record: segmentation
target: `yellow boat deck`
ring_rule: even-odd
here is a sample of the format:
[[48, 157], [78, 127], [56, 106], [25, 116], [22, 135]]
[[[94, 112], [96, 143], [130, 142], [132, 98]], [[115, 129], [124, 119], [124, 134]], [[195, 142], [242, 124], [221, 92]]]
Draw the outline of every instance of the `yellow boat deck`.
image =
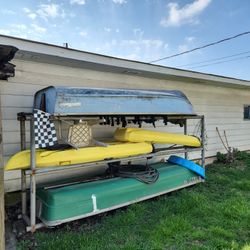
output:
[[200, 141], [197, 137], [193, 136], [178, 134], [174, 133], [162, 132], [158, 131], [146, 130], [138, 128], [118, 128], [115, 132], [114, 136], [115, 140], [123, 142], [145, 142], [163, 144], [174, 144], [187, 146], [194, 147], [198, 147], [202, 146]]

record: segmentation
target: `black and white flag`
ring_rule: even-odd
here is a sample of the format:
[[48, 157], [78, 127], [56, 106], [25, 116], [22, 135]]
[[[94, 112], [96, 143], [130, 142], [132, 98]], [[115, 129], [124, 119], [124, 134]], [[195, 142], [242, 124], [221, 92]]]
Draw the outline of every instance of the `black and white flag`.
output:
[[44, 148], [54, 146], [58, 142], [55, 128], [54, 123], [49, 120], [50, 116], [50, 114], [37, 109], [34, 109], [34, 123], [35, 143], [35, 147], [38, 148]]

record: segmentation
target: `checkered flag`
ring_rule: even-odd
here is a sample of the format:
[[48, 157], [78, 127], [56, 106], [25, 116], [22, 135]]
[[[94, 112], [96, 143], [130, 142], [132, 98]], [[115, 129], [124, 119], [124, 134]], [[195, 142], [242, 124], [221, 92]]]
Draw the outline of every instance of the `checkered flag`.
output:
[[34, 123], [35, 143], [35, 147], [38, 148], [44, 148], [48, 147], [53, 146], [58, 142], [55, 128], [54, 123], [49, 120], [50, 116], [50, 114], [37, 109], [34, 109]]

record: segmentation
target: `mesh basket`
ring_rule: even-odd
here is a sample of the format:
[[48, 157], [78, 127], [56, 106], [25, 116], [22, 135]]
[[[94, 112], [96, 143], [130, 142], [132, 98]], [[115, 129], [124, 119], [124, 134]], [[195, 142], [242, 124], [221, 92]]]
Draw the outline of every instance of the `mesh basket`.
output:
[[90, 145], [92, 141], [92, 133], [91, 128], [92, 127], [88, 126], [87, 122], [80, 122], [80, 123], [73, 125], [72, 124], [69, 128], [68, 137], [68, 143], [69, 143], [76, 147], [85, 147]]

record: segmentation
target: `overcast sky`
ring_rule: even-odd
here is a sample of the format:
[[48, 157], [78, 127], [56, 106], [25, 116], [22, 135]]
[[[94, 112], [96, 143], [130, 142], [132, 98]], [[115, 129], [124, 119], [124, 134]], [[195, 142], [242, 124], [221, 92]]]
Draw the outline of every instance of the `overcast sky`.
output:
[[[66, 42], [73, 48], [108, 55], [147, 62], [187, 50], [250, 30], [250, 0], [244, 0], [160, 0], [66, 0], [62, 1], [54, 0], [41, 0], [37, 1], [25, 0], [5, 1], [0, 10], [0, 34], [20, 37], [60, 45]], [[156, 63], [171, 67], [176, 67], [215, 74], [228, 76], [250, 80], [250, 35], [245, 35], [224, 43], [171, 59], [161, 61]]]

